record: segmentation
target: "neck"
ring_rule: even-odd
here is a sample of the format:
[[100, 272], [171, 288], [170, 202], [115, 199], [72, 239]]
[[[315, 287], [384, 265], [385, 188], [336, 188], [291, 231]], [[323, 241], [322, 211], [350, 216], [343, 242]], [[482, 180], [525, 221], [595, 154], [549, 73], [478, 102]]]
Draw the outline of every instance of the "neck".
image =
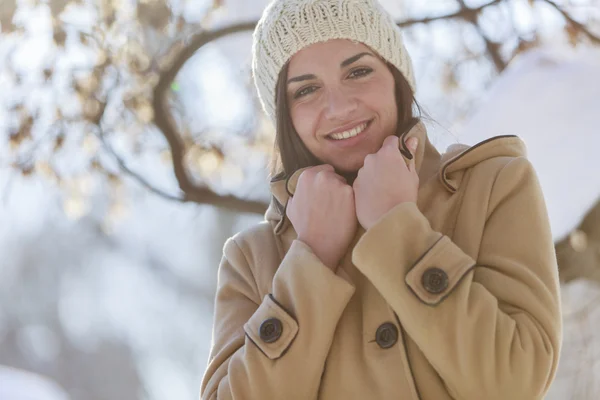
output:
[[358, 172], [346, 172], [336, 171], [336, 173], [345, 178], [347, 182], [348, 185], [352, 186], [357, 176]]

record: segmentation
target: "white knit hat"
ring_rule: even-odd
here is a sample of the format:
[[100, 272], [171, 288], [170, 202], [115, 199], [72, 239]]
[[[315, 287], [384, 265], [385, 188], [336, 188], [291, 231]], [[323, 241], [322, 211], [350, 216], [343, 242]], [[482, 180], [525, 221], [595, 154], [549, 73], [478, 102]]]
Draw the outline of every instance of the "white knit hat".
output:
[[412, 63], [409, 55], [404, 46], [400, 29], [391, 17], [376, 0], [274, 0], [266, 8], [254, 32], [252, 68], [254, 80], [263, 109], [274, 123], [276, 116], [275, 108], [276, 86], [280, 71], [287, 61], [296, 53], [309, 45], [333, 39], [347, 39], [363, 43], [378, 53], [381, 57], [395, 66], [407, 80], [414, 92], [416, 88]]

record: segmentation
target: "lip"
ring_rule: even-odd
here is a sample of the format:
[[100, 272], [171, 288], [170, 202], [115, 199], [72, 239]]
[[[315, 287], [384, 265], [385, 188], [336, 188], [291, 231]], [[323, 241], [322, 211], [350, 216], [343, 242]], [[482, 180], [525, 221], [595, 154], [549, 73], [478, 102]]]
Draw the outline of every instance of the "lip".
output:
[[354, 146], [363, 141], [370, 133], [370, 129], [372, 125], [373, 119], [359, 123], [361, 124], [355, 126], [358, 126], [363, 123], [367, 123], [365, 130], [358, 135], [350, 138], [339, 140], [332, 139], [326, 138], [327, 142], [331, 145], [340, 148], [345, 148]]
[[369, 120], [364, 120], [347, 124], [337, 129], [326, 134], [325, 137], [327, 137], [333, 134], [341, 133], [352, 130], [353, 129], [365, 123], [369, 123], [373, 120], [371, 119], [367, 119]]

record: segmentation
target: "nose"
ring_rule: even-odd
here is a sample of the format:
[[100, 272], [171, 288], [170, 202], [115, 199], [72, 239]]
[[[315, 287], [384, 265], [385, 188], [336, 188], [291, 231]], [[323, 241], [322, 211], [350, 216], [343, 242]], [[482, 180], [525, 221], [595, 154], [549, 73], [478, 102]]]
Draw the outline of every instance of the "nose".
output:
[[358, 107], [357, 99], [352, 95], [340, 88], [331, 88], [327, 90], [326, 102], [327, 100], [326, 114], [326, 118], [331, 121], [347, 121], [351, 115], [355, 112]]

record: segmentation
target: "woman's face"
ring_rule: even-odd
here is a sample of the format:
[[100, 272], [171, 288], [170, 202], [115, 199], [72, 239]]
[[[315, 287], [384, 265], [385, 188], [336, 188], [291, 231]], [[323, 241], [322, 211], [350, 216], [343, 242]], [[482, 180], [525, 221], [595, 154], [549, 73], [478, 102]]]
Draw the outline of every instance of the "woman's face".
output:
[[379, 151], [385, 138], [395, 133], [398, 118], [394, 92], [395, 84], [393, 76], [385, 63], [366, 45], [342, 39], [338, 39], [312, 45], [295, 54], [290, 61], [288, 71], [287, 98], [293, 125], [304, 144], [317, 158], [343, 172], [354, 172], [361, 168], [367, 155]]

